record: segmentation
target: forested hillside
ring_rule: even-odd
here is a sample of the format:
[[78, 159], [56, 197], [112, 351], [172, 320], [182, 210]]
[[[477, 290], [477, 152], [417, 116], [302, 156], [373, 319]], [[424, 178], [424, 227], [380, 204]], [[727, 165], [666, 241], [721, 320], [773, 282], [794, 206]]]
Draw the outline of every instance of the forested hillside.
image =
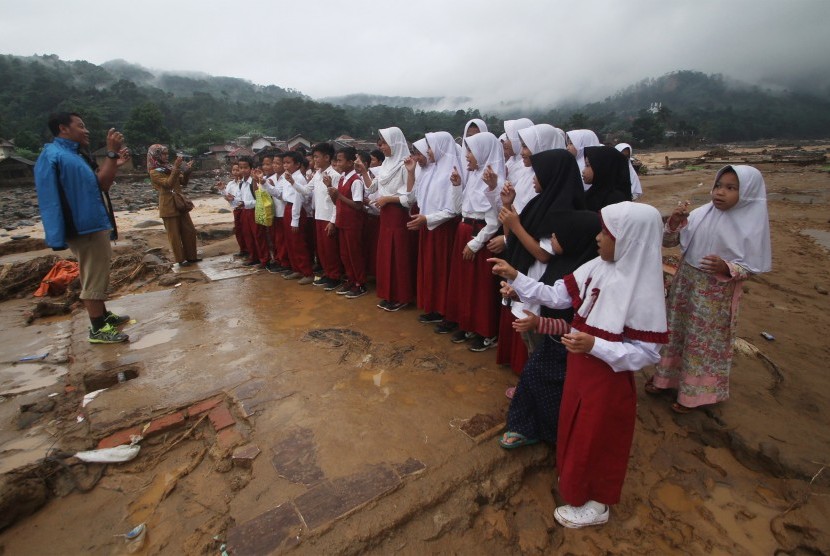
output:
[[[375, 136], [378, 128], [397, 125], [413, 140], [432, 130], [446, 129], [457, 135], [470, 117], [482, 117], [476, 109], [437, 111], [411, 107], [450, 105], [465, 99], [419, 99], [350, 94], [348, 106], [315, 101], [296, 91], [259, 85], [241, 79], [194, 74], [155, 73], [123, 61], [112, 61], [99, 66], [83, 61], [64, 61], [54, 56], [20, 57], [0, 54], [0, 138], [13, 139], [22, 152], [36, 153], [49, 136], [45, 123], [49, 112], [64, 110], [81, 112], [93, 131], [115, 126], [124, 131], [131, 146], [140, 148], [161, 140], [193, 153], [204, 152], [207, 146], [242, 135], [267, 135], [285, 139], [299, 133], [315, 141], [333, 138], [344, 133], [361, 139]], [[830, 138], [830, 101], [804, 93], [768, 91], [746, 85], [726, 82], [722, 76], [682, 71], [643, 81], [602, 101], [555, 108], [530, 114], [491, 114], [482, 116], [498, 135], [503, 118], [528, 116], [537, 122], [548, 122], [565, 129], [588, 127], [611, 140], [625, 140], [640, 147], [663, 143], [686, 144], [768, 138]], [[105, 136], [99, 131], [93, 138], [100, 141]], [[659, 110], [646, 110], [658, 102]], [[409, 106], [391, 106], [397, 101]]]

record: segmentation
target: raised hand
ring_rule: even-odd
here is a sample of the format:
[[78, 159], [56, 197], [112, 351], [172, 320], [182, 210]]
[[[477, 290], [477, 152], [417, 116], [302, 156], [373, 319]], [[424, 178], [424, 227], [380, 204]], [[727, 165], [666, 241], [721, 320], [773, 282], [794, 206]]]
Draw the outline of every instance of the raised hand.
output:
[[512, 206], [515, 199], [516, 193], [511, 181], [506, 181], [500, 193], [501, 200], [504, 206]]
[[488, 187], [491, 191], [495, 189], [498, 184], [498, 174], [493, 170], [491, 165], [488, 164], [485, 170], [482, 175], [482, 180], [486, 183]]
[[461, 185], [461, 176], [456, 167], [454, 165], [450, 178], [451, 183], [453, 186], [457, 186]]

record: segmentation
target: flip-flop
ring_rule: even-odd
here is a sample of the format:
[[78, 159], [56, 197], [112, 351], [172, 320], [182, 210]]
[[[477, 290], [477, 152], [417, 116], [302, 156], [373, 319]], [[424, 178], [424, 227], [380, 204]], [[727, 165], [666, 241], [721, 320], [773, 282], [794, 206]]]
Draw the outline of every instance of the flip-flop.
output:
[[510, 387], [506, 389], [505, 394], [507, 398], [512, 400], [514, 396], [516, 391], [516, 387]]
[[[519, 447], [532, 445], [538, 443], [539, 439], [529, 439], [519, 433], [507, 431], [499, 440], [500, 446], [505, 449], [514, 449]], [[516, 439], [511, 442], [505, 442], [505, 436], [509, 439]]]
[[682, 414], [687, 414], [695, 410], [695, 408], [686, 407], [676, 402], [671, 404], [671, 408], [675, 413]]
[[650, 377], [646, 382], [644, 386], [644, 391], [651, 395], [658, 395], [663, 393], [664, 389], [659, 388], [654, 385], [653, 381], [655, 377]]

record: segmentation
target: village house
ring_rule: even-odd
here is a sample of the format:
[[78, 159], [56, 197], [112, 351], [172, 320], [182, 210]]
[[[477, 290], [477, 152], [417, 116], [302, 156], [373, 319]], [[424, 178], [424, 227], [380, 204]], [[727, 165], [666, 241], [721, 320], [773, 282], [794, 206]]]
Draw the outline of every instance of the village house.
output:
[[16, 155], [13, 141], [9, 141], [4, 139], [0, 139], [0, 185], [23, 185], [33, 183], [34, 179], [34, 173], [33, 173], [35, 162]]

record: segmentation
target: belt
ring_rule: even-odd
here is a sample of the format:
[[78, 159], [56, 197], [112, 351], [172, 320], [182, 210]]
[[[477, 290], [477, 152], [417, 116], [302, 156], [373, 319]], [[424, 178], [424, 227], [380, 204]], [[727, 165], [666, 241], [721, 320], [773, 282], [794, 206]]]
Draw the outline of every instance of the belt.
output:
[[477, 225], [486, 226], [486, 221], [481, 219], [476, 219], [464, 217], [462, 220], [463, 223], [468, 225], [475, 226]]

